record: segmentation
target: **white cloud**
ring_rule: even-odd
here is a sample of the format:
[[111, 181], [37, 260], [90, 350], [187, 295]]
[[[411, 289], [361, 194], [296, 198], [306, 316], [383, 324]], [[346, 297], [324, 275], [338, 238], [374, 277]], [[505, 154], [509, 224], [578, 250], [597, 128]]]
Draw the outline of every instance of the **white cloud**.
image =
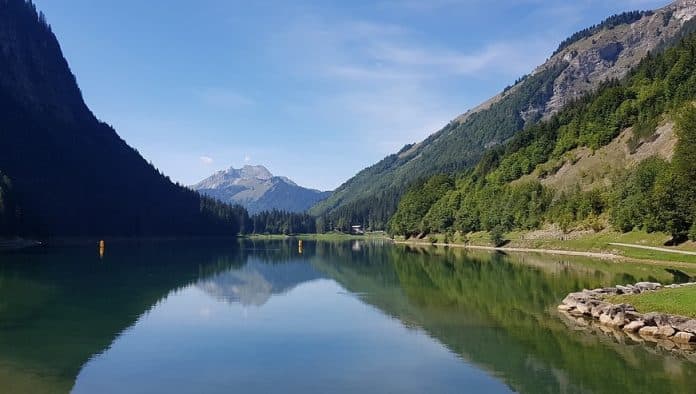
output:
[[214, 159], [212, 157], [206, 156], [205, 155], [199, 157], [200, 162], [205, 165], [208, 166], [212, 165], [214, 163]]
[[249, 155], [245, 155], [244, 160], [245, 163], [247, 163], [251, 162], [251, 157]]

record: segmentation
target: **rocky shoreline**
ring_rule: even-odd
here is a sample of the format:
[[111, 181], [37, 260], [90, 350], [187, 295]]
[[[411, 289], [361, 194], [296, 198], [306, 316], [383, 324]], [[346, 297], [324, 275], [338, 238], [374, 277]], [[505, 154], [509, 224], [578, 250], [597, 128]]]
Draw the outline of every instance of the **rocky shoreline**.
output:
[[559, 311], [574, 317], [582, 317], [595, 319], [601, 325], [630, 334], [651, 342], [668, 341], [681, 346], [696, 346], [696, 319], [680, 316], [653, 312], [642, 314], [636, 311], [632, 305], [626, 304], [613, 304], [605, 300], [610, 296], [628, 294], [637, 294], [656, 291], [665, 288], [676, 288], [688, 286], [696, 286], [696, 283], [675, 284], [664, 286], [658, 283], [646, 282], [641, 282], [634, 285], [618, 286], [577, 292], [568, 294], [558, 307]]

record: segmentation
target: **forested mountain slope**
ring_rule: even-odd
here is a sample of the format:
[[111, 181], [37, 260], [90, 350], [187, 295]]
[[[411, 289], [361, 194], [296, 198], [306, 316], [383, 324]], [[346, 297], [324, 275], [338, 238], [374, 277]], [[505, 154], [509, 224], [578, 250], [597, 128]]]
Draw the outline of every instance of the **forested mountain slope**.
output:
[[[436, 176], [410, 190], [399, 203], [399, 208], [389, 224], [393, 232], [408, 235], [420, 233], [488, 230], [498, 233], [515, 229], [535, 229], [546, 223], [557, 223], [564, 229], [583, 227], [599, 230], [608, 223], [618, 230], [629, 231], [636, 228], [671, 233], [676, 240], [696, 237], [696, 111], [696, 32], [665, 51], [648, 57], [624, 79], [606, 82], [595, 92], [575, 101], [547, 120], [526, 128], [504, 145], [489, 149], [475, 168], [461, 175], [456, 181], [446, 176]], [[577, 178], [575, 187], [545, 180], [555, 177], [563, 168], [567, 171], [580, 160], [577, 156], [579, 150], [592, 151], [595, 156], [613, 144], [614, 149], [628, 149], [628, 155], [637, 154], [645, 144], [655, 144], [654, 156], [631, 157], [634, 163], [606, 160], [601, 164], [615, 171], [613, 176], [595, 184], [584, 184]], [[673, 127], [677, 137], [676, 147], [670, 140]]]
[[395, 210], [397, 202], [409, 185], [438, 173], [453, 174], [471, 167], [479, 161], [485, 149], [501, 144], [526, 127], [557, 113], [559, 109], [597, 88], [605, 81], [623, 77], [650, 52], [662, 50], [693, 30], [696, 0], [680, 0], [656, 11], [644, 12], [631, 12], [614, 16], [565, 40], [549, 60], [500, 94], [478, 107], [456, 118], [441, 130], [419, 143], [405, 146], [402, 150], [365, 169], [339, 187], [331, 197], [312, 208], [311, 213], [322, 217], [328, 228], [341, 227], [348, 223], [359, 223], [381, 229]]
[[[19, 221], [3, 220], [1, 233], [32, 235], [108, 235], [131, 236], [160, 235], [236, 234], [239, 230], [240, 209], [215, 202], [170, 181], [123, 141], [110, 126], [97, 120], [86, 105], [57, 40], [44, 18], [29, 0], [0, 0], [0, 148], [0, 171], [11, 180], [13, 201], [18, 208]], [[2, 186], [3, 199], [8, 187]]]

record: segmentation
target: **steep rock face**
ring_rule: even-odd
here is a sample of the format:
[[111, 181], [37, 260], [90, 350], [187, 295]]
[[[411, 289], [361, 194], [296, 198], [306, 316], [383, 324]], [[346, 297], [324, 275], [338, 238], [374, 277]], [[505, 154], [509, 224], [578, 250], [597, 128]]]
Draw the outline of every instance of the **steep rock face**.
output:
[[250, 213], [273, 210], [273, 209], [291, 212], [303, 212], [313, 205], [327, 197], [330, 193], [301, 187], [286, 177], [280, 176], [275, 176], [263, 166], [251, 166], [247, 165], [239, 169], [232, 168], [218, 172], [191, 187], [193, 189], [221, 201], [239, 204], [247, 208]]
[[[622, 18], [610, 18], [581, 38], [567, 42], [549, 60], [512, 86], [478, 106], [457, 117], [441, 130], [419, 143], [405, 146], [402, 150], [363, 170], [338, 188], [331, 197], [313, 207], [310, 212], [316, 215], [353, 215], [355, 211], [368, 212], [363, 221], [377, 227], [383, 226], [385, 221], [372, 222], [375, 208], [382, 212], [394, 212], [396, 200], [390, 197], [401, 195], [411, 183], [438, 173], [455, 173], [469, 168], [479, 160], [486, 149], [504, 142], [527, 125], [551, 116], [568, 103], [594, 90], [607, 80], [623, 77], [652, 51], [657, 51], [669, 46], [695, 28], [696, 0], [680, 0], [656, 11], [640, 13], [628, 23], [621, 22]], [[382, 206], [371, 208], [379, 199], [385, 201]]]
[[556, 112], [565, 105], [599, 86], [603, 81], [622, 78], [642, 59], [650, 52], [669, 44], [669, 41], [679, 36], [684, 24], [696, 16], [696, 0], [680, 0], [641, 18], [633, 23], [620, 25], [609, 29], [604, 29], [593, 35], [574, 43], [555, 55], [535, 71], [535, 74], [562, 62], [567, 62], [567, 66], [554, 81], [553, 94], [545, 104], [536, 108], [545, 118]]

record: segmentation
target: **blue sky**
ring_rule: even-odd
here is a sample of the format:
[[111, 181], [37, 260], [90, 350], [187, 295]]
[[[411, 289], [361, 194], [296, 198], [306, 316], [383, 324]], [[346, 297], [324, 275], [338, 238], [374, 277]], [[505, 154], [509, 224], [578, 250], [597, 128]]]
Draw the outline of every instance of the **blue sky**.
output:
[[115, 127], [120, 135], [171, 178], [189, 185], [220, 169], [247, 164], [264, 164], [275, 174], [288, 176], [302, 185], [326, 190], [335, 188], [351, 176], [408, 143], [422, 139], [543, 62], [563, 38], [614, 13], [636, 9], [652, 9], [666, 4], [667, 0], [501, 0], [250, 1], [104, 0], [33, 0], [46, 15], [60, 41], [87, 102], [99, 118]]

